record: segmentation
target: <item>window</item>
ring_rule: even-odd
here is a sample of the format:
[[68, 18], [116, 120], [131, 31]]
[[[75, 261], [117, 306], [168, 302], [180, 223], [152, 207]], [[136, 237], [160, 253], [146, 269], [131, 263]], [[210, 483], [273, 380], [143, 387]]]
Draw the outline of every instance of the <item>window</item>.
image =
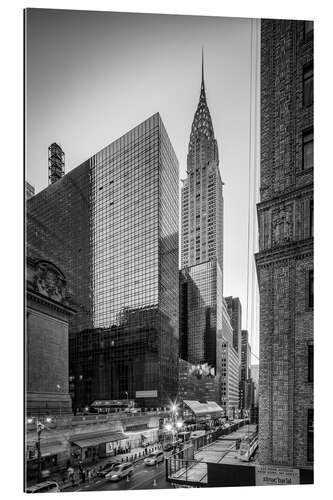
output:
[[311, 344], [312, 345], [308, 345], [308, 382], [313, 382], [313, 376], [314, 358], [313, 345]]
[[303, 170], [310, 169], [308, 168], [313, 168], [313, 129], [306, 131], [303, 134], [303, 141], [302, 162], [302, 166]]
[[307, 419], [307, 458], [308, 462], [313, 462], [314, 456], [314, 424], [313, 426], [314, 410], [312, 409], [308, 409], [307, 414], [308, 412]]
[[313, 199], [311, 199], [310, 202], [310, 213], [309, 218], [310, 216], [309, 225], [309, 229], [310, 227], [309, 233], [310, 231], [310, 237], [313, 237], [314, 235], [314, 229], [313, 212]]
[[313, 35], [314, 25], [313, 21], [304, 21], [304, 36], [305, 40], [308, 40]]
[[312, 62], [308, 64], [306, 64], [303, 68], [303, 105], [307, 107], [307, 106], [311, 106], [313, 103], [313, 62]]
[[310, 270], [308, 273], [308, 306], [309, 308], [313, 308], [314, 304], [314, 283], [313, 270]]

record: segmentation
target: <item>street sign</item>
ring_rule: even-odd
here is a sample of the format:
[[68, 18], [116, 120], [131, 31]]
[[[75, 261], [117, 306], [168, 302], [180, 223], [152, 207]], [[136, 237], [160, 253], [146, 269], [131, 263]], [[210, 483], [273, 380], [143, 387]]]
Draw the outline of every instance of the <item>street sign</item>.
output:
[[300, 478], [299, 469], [295, 469], [280, 467], [260, 465], [255, 467], [256, 471], [255, 470], [256, 484], [257, 486], [284, 485], [300, 484]]

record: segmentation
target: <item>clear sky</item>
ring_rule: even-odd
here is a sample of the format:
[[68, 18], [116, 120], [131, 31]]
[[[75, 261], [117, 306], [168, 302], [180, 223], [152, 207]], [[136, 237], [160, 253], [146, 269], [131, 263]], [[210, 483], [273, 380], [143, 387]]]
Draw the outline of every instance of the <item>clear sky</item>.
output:
[[[201, 47], [204, 46], [206, 94], [219, 150], [221, 175], [224, 182], [224, 295], [240, 296], [243, 309], [243, 328], [245, 328], [247, 289], [246, 273], [247, 267], [248, 176], [250, 116], [251, 25], [249, 19], [235, 18], [130, 14], [101, 12], [29, 9], [27, 18], [26, 123], [26, 179], [39, 191], [48, 185], [47, 148], [54, 141], [60, 143], [65, 152], [65, 172], [69, 171], [157, 111], [160, 113], [180, 163], [180, 177], [185, 178], [187, 149], [192, 121], [199, 97], [201, 74]], [[258, 336], [256, 331], [251, 331], [252, 348], [258, 355]]]

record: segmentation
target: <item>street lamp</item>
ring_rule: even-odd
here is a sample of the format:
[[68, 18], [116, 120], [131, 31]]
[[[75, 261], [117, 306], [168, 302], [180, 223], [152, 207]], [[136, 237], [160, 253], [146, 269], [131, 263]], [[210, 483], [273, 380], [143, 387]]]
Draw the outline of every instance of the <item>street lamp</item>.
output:
[[41, 434], [44, 429], [44, 425], [39, 421], [38, 420], [36, 424], [37, 436], [37, 441], [36, 446], [37, 444], [37, 450], [38, 470], [38, 481], [42, 480], [41, 479], [41, 449], [40, 442]]
[[[56, 387], [57, 391], [61, 391], [61, 386], [60, 384], [56, 384]], [[59, 414], [60, 412], [60, 418], [61, 416], [61, 403], [60, 401], [60, 405], [59, 410], [60, 410]]]

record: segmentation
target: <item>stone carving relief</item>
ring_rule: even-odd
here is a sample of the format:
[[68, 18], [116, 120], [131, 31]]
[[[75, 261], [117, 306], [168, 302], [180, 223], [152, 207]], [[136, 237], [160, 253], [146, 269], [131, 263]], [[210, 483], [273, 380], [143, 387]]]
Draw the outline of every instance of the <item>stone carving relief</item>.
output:
[[278, 245], [286, 243], [292, 240], [293, 225], [292, 222], [292, 205], [285, 205], [274, 210], [272, 216], [272, 239], [273, 245]]
[[67, 290], [66, 289], [66, 282], [64, 277], [62, 274], [55, 266], [48, 262], [42, 261], [44, 262], [38, 262], [35, 269], [34, 280], [34, 289], [43, 295], [58, 302], [63, 303], [66, 301]]

